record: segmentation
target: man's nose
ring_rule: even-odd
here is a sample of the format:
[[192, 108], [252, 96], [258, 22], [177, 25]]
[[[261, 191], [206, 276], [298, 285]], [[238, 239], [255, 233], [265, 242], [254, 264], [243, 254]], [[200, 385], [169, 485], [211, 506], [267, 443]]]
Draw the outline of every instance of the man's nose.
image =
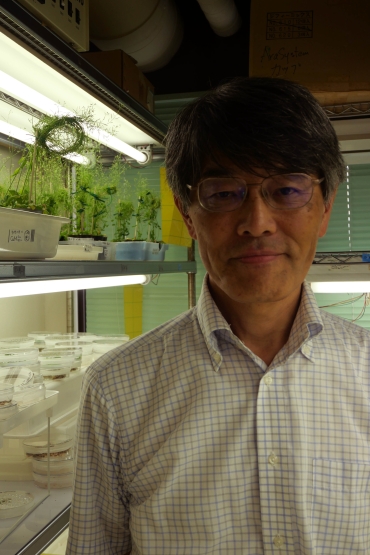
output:
[[241, 235], [247, 234], [255, 237], [259, 237], [263, 235], [275, 233], [276, 229], [276, 222], [272, 210], [266, 202], [262, 195], [262, 191], [260, 186], [249, 186], [246, 198], [238, 211], [238, 233]]

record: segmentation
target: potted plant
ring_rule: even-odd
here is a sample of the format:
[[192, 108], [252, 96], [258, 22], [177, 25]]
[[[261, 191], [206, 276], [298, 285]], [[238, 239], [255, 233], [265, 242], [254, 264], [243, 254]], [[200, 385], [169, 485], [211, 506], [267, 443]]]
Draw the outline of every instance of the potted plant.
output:
[[90, 238], [95, 241], [100, 240], [107, 240], [105, 233], [105, 229], [108, 223], [112, 209], [113, 197], [116, 195], [121, 178], [125, 171], [125, 167], [119, 155], [114, 159], [113, 164], [109, 167], [104, 167], [98, 155], [95, 164], [90, 167], [81, 166], [76, 169], [76, 191], [72, 192], [72, 197], [74, 216], [73, 233], [70, 237]]

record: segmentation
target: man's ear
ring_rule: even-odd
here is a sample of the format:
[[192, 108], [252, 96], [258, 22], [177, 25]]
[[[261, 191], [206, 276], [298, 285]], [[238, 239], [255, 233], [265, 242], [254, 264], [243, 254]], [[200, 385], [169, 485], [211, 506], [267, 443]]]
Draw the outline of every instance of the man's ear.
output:
[[328, 201], [325, 203], [323, 216], [319, 231], [319, 238], [323, 237], [326, 233], [328, 226], [333, 206], [337, 191], [338, 187], [337, 187]]
[[188, 212], [184, 212], [181, 201], [178, 197], [174, 197], [174, 200], [175, 204], [179, 211], [182, 217], [187, 228], [189, 234], [191, 238], [196, 240], [197, 239], [197, 235], [194, 227], [192, 219]]

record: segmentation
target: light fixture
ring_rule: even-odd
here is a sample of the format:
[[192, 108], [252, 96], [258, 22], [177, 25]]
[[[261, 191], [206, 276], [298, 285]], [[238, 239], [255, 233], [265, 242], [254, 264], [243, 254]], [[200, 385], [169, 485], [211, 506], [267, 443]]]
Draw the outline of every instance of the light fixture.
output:
[[[25, 84], [4, 72], [0, 69], [0, 90], [44, 113], [49, 115], [70, 116], [75, 116], [76, 114]], [[146, 153], [139, 150], [99, 128], [92, 126], [83, 126], [87, 135], [94, 140], [114, 150], [130, 157], [143, 164], [148, 161], [148, 157]]]
[[110, 287], [115, 286], [121, 286], [138, 284], [145, 285], [151, 281], [151, 276], [147, 275], [126, 275], [124, 276], [112, 276], [81, 278], [29, 281], [24, 281], [2, 282], [0, 285], [0, 298], [4, 298], [22, 296], [69, 291]]
[[[35, 140], [35, 136], [25, 130], [6, 122], [0, 120], [0, 133], [7, 136], [7, 137], [11, 137], [28, 144], [33, 144]], [[63, 155], [63, 157], [75, 163], [88, 166], [90, 164], [90, 160], [86, 157], [82, 155], [75, 153], [69, 153], [71, 154]]]
[[311, 282], [311, 287], [314, 293], [363, 293], [370, 292], [370, 281], [342, 281], [332, 282], [326, 281], [328, 282]]
[[[89, 91], [72, 80], [70, 76], [53, 67], [52, 63], [46, 63], [41, 59], [0, 31], [0, 52], [6, 52], [6, 56], [2, 56], [0, 62], [0, 91], [32, 108], [51, 115], [76, 114], [83, 112], [87, 108], [93, 110], [95, 121], [102, 122], [115, 130], [106, 134], [100, 130], [95, 129], [91, 130], [94, 139], [98, 133], [101, 143], [125, 154], [143, 164], [147, 162], [148, 154], [131, 145], [160, 145], [160, 143], [139, 126], [126, 118], [94, 95], [94, 91]], [[160, 128], [160, 134], [164, 133], [160, 124], [158, 128], [152, 127], [155, 135]], [[9, 104], [0, 101], [4, 111]], [[31, 117], [24, 111], [24, 120]], [[12, 124], [16, 122], [9, 120]]]

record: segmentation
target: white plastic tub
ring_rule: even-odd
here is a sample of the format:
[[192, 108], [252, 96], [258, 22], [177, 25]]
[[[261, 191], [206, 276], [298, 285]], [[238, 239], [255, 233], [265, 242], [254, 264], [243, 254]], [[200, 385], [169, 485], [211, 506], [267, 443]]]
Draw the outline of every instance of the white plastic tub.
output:
[[103, 254], [103, 248], [101, 247], [93, 246], [92, 244], [80, 245], [73, 245], [59, 244], [57, 248], [57, 253], [53, 258], [56, 260], [98, 260], [99, 256]]
[[54, 257], [57, 251], [60, 232], [62, 225], [69, 222], [68, 218], [53, 216], [31, 212], [0, 207], [0, 260], [41, 259]]

